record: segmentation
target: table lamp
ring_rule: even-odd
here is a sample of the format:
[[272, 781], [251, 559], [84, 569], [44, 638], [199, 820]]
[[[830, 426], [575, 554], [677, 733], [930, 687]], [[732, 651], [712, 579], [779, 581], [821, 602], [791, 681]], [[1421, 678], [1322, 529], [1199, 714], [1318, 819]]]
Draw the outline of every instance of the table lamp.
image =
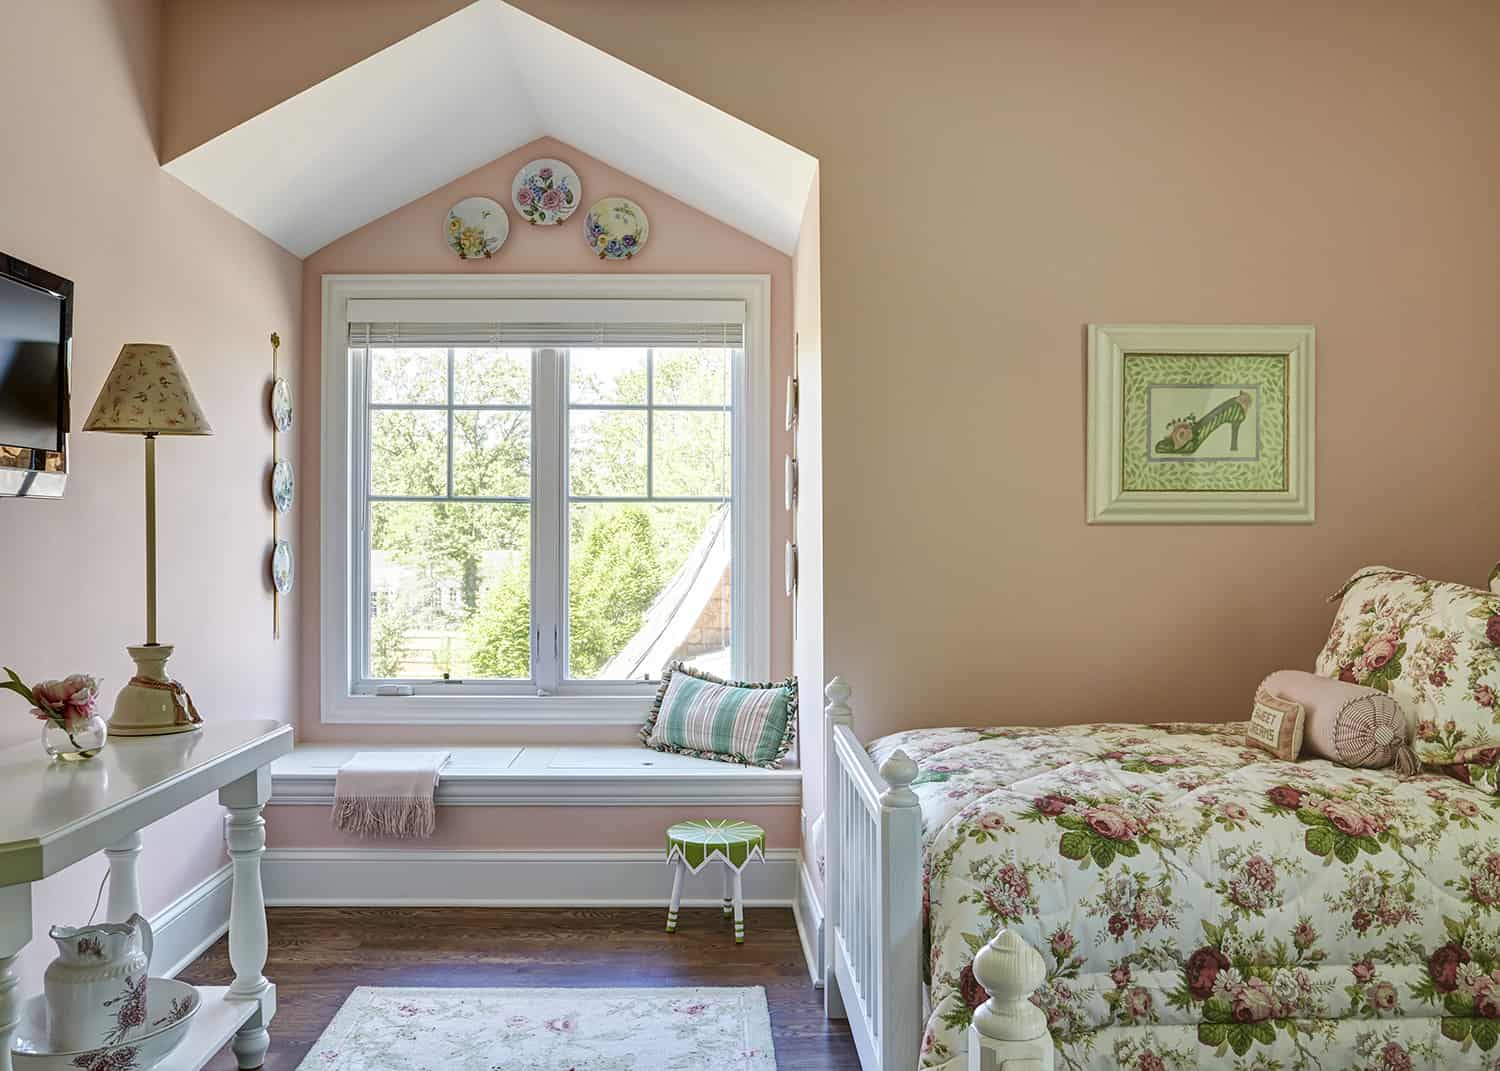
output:
[[119, 692], [108, 726], [111, 736], [146, 736], [195, 730], [201, 721], [184, 687], [167, 676], [165, 665], [174, 648], [157, 642], [155, 445], [157, 435], [212, 435], [212, 431], [171, 346], [134, 343], [123, 346], [85, 423], [84, 430], [145, 436], [146, 604], [146, 643], [126, 648], [138, 671]]

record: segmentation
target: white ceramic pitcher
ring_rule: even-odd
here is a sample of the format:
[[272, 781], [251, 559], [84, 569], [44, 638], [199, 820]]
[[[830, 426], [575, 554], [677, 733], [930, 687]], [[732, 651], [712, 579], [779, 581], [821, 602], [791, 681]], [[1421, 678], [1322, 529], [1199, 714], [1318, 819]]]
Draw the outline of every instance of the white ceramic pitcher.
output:
[[80, 927], [52, 927], [48, 934], [58, 945], [59, 955], [46, 969], [44, 985], [48, 1017], [49, 1042], [56, 1051], [72, 1051], [118, 1044], [128, 1039], [145, 1023], [147, 982], [153, 940], [150, 925], [140, 914], [133, 914], [128, 921]]

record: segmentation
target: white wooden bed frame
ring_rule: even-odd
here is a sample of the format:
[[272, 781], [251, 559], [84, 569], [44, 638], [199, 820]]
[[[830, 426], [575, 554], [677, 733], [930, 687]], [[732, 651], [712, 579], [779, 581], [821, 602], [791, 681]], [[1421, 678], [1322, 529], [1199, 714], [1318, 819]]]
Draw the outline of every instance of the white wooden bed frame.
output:
[[[903, 751], [897, 750], [878, 769], [854, 732], [849, 687], [837, 676], [827, 685], [824, 736], [827, 799], [825, 815], [825, 1012], [829, 1018], [847, 1018], [864, 1071], [914, 1071], [918, 1065], [926, 1011], [921, 971], [922, 889], [922, 816], [911, 785], [919, 769]], [[1002, 929], [975, 957], [972, 971], [991, 996], [975, 1013], [968, 1035], [968, 1071], [1053, 1071], [1053, 1047], [1043, 1014], [1029, 999], [1047, 977], [1041, 954], [1008, 929]]]

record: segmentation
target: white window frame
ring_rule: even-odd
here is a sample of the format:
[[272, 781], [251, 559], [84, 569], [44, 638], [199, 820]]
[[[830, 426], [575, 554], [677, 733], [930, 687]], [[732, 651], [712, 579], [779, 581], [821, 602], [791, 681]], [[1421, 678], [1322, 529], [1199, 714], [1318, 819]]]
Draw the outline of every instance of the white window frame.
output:
[[[734, 590], [732, 617], [734, 673], [742, 679], [767, 679], [770, 671], [770, 277], [766, 275], [324, 275], [322, 287], [320, 586], [320, 720], [328, 724], [638, 724], [648, 709], [656, 686], [642, 683], [574, 681], [548, 695], [525, 682], [468, 682], [412, 687], [412, 695], [376, 695], [354, 690], [355, 615], [369, 610], [354, 604], [363, 597], [354, 513], [355, 481], [364, 464], [351, 453], [353, 421], [363, 419], [363, 400], [352, 381], [348, 339], [350, 301], [517, 300], [663, 300], [743, 302], [745, 314], [743, 357], [734, 370], [735, 409], [732, 417]], [[561, 384], [537, 384], [533, 401], [534, 436], [549, 394], [555, 404]], [[536, 472], [533, 484], [539, 491], [561, 474]], [[534, 613], [552, 613], [534, 598]]]

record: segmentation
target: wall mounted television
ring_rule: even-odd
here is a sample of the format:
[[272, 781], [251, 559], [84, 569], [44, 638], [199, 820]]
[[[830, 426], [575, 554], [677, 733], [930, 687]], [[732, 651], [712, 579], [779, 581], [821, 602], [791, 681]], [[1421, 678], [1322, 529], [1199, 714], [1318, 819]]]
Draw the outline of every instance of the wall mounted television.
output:
[[70, 358], [73, 311], [73, 282], [0, 252], [0, 496], [62, 497], [68, 470], [68, 440], [70, 424]]

